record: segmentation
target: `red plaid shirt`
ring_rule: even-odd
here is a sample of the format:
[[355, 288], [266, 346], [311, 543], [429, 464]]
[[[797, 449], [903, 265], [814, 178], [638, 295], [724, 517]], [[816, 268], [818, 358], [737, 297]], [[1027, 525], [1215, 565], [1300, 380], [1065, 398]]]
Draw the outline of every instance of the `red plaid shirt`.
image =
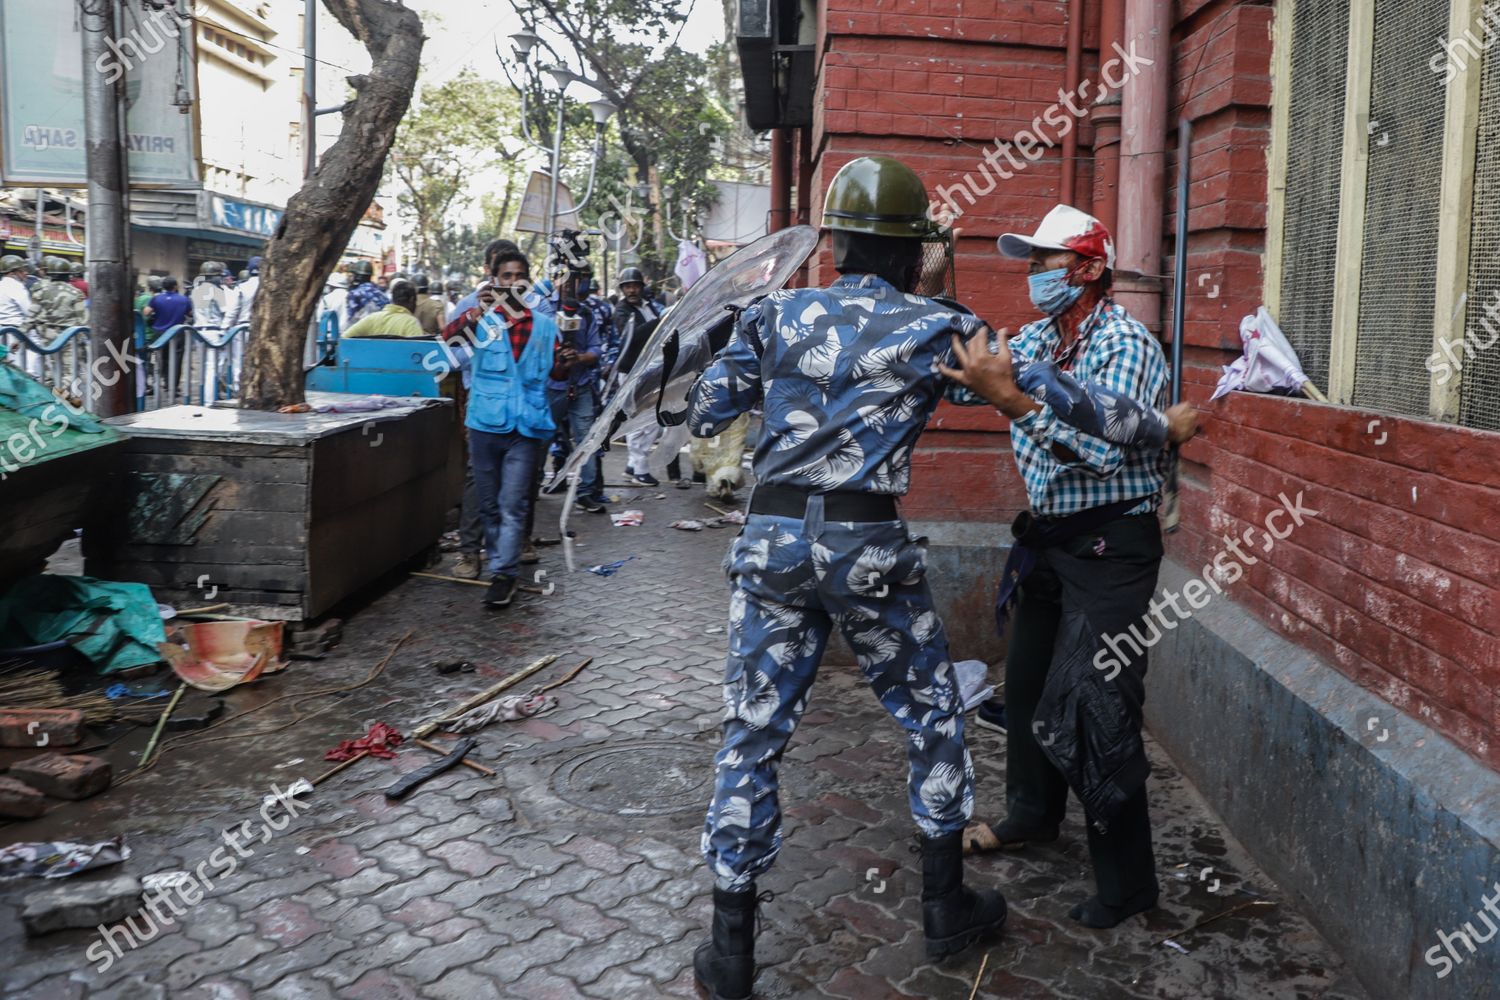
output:
[[[499, 315], [508, 332], [513, 358], [519, 361], [531, 336], [533, 325], [532, 311], [523, 306], [514, 306], [509, 309], [501, 302], [492, 312]], [[443, 330], [442, 337], [445, 341], [457, 336], [466, 336], [473, 340], [483, 313], [481, 308], [475, 307], [455, 317]], [[561, 357], [563, 342], [559, 337], [554, 343], [554, 364], [550, 377], [557, 379], [565, 378], [566, 366]]]

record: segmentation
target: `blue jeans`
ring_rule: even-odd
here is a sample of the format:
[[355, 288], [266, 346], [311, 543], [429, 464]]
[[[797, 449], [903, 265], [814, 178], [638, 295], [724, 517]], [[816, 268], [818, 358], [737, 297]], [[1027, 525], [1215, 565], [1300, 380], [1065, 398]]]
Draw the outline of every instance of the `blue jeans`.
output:
[[532, 499], [532, 479], [545, 442], [515, 433], [496, 434], [471, 429], [469, 433], [470, 458], [489, 560], [489, 575], [516, 576]]
[[730, 583], [729, 652], [725, 670], [723, 744], [716, 758], [715, 787], [702, 838], [702, 849], [719, 889], [741, 891], [770, 867], [782, 843], [778, 763], [798, 723], [833, 627], [842, 631], [876, 697], [904, 729], [907, 739], [909, 806], [918, 831], [930, 838], [963, 830], [973, 811], [973, 770], [964, 741], [963, 709], [944, 631], [926, 584], [926, 540], [911, 538], [904, 522], [824, 522], [820, 505], [804, 519], [751, 514], [724, 562]]
[[[558, 439], [564, 446], [560, 454], [565, 459], [571, 450], [571, 446], [581, 442], [592, 426], [596, 415], [593, 394], [585, 385], [574, 389], [574, 398], [569, 400], [569, 390], [548, 388], [548, 396], [554, 421], [558, 429]], [[603, 482], [601, 460], [597, 453], [581, 469], [578, 496], [603, 496]]]

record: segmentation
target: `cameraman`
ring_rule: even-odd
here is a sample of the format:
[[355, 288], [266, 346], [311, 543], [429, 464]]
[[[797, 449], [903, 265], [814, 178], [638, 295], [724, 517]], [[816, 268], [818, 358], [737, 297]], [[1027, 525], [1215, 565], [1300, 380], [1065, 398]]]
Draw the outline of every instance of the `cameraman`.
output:
[[[582, 441], [588, 433], [598, 412], [597, 392], [599, 360], [603, 350], [601, 325], [598, 315], [586, 302], [588, 274], [570, 259], [561, 279], [556, 321], [561, 341], [561, 354], [568, 366], [565, 377], [548, 380], [548, 395], [564, 459], [570, 449], [569, 440], [575, 444]], [[576, 502], [580, 508], [591, 513], [605, 513], [601, 460], [596, 453], [582, 468]]]

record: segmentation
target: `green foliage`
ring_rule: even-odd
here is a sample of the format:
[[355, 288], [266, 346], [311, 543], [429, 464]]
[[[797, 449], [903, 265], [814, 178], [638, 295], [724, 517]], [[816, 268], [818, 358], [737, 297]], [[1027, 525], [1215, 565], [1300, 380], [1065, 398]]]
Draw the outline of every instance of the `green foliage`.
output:
[[[734, 121], [716, 97], [718, 68], [702, 56], [683, 50], [676, 42], [688, 10], [683, 0], [541, 0], [523, 3], [512, 0], [524, 19], [532, 19], [561, 44], [548, 46], [552, 57], [584, 70], [619, 111], [610, 126], [608, 150], [598, 164], [595, 195], [583, 213], [586, 225], [622, 212], [630, 185], [645, 184], [651, 187], [649, 219], [637, 219], [630, 232], [644, 232], [638, 251], [646, 271], [655, 278], [668, 274], [677, 254], [661, 208], [665, 189], [671, 188], [670, 224], [679, 236], [696, 231], [695, 215], [711, 206], [717, 191], [710, 182], [718, 162], [714, 154], [734, 129]], [[564, 176], [581, 198], [593, 158], [592, 130], [577, 125], [568, 130], [579, 139], [566, 150]]]
[[467, 70], [442, 84], [423, 88], [400, 126], [387, 163], [387, 180], [399, 184], [398, 203], [416, 219], [417, 258], [429, 264], [443, 264], [435, 255], [449, 210], [469, 203], [476, 177], [496, 169], [513, 193], [521, 167], [519, 145], [509, 133], [520, 112], [515, 94]]

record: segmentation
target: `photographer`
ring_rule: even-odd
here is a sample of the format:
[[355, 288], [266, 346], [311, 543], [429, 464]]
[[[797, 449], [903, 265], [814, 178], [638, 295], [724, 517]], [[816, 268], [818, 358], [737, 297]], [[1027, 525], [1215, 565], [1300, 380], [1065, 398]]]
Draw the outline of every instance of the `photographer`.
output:
[[556, 323], [547, 311], [531, 309], [528, 261], [518, 253], [501, 253], [494, 262], [494, 280], [479, 286], [476, 306], [455, 318], [444, 331], [445, 339], [459, 335], [473, 343], [473, 359], [461, 356], [459, 363], [473, 374], [464, 424], [469, 431], [469, 454], [491, 581], [483, 603], [494, 608], [511, 604], [531, 512], [536, 468], [556, 428], [552, 407], [542, 403], [543, 385], [570, 378], [582, 358], [576, 350], [565, 348]]
[[[573, 231], [564, 231], [554, 244], [551, 267], [559, 282], [556, 321], [568, 369], [566, 376], [548, 381], [548, 394], [554, 421], [558, 429], [558, 442], [564, 461], [573, 443], [583, 441], [599, 411], [598, 389], [599, 361], [603, 351], [603, 329], [597, 313], [585, 302], [591, 273], [586, 261], [588, 249]], [[582, 468], [576, 502], [578, 507], [591, 513], [605, 513], [602, 465], [596, 454]]]

